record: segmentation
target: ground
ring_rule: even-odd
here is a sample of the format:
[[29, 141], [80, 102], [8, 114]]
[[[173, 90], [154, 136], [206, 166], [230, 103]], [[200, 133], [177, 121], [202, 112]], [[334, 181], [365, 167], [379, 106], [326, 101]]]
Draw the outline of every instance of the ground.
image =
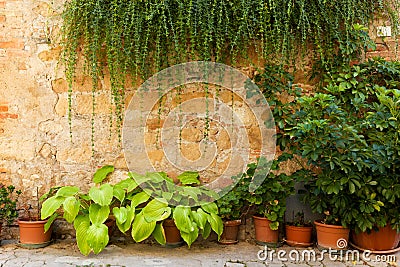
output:
[[[153, 244], [142, 244], [113, 242], [107, 246], [105, 250], [97, 255], [84, 256], [80, 254], [75, 242], [71, 240], [58, 240], [45, 248], [31, 250], [19, 247], [15, 241], [3, 241], [0, 247], [0, 267], [40, 267], [44, 266], [65, 267], [71, 266], [78, 267], [128, 267], [132, 266], [179, 267], [183, 266], [198, 267], [262, 267], [266, 266], [275, 267], [305, 267], [309, 266], [330, 267], [361, 267], [366, 266], [379, 267], [400, 265], [400, 253], [385, 256], [372, 254], [368, 256], [367, 261], [363, 260], [363, 256], [360, 252], [360, 260], [352, 260], [343, 253], [341, 261], [339, 253], [326, 253], [322, 258], [321, 251], [316, 248], [297, 249], [295, 252], [293, 247], [283, 246], [275, 249], [271, 259], [272, 248], [267, 249], [267, 254], [269, 258], [265, 259], [265, 247], [245, 242], [240, 242], [234, 245], [221, 245], [215, 242], [203, 242], [195, 243], [190, 249], [185, 246], [174, 248], [168, 248]], [[377, 262], [383, 258], [391, 262]], [[280, 253], [280, 259], [277, 258]], [[315, 255], [315, 261], [312, 256]]]

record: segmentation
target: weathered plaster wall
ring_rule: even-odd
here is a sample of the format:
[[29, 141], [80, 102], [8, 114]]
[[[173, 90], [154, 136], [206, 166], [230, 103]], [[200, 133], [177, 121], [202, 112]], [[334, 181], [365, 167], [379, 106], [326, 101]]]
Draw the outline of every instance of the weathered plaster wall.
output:
[[[94, 155], [92, 156], [91, 138], [92, 88], [90, 79], [78, 73], [72, 100], [72, 142], [70, 137], [68, 114], [67, 86], [62, 68], [58, 63], [61, 49], [57, 42], [61, 20], [60, 16], [63, 6], [64, 0], [45, 1], [25, 0], [0, 0], [0, 183], [13, 184], [24, 191], [20, 199], [35, 207], [36, 188], [39, 187], [39, 194], [43, 194], [51, 187], [57, 185], [75, 184], [85, 188], [90, 187], [91, 175], [97, 167], [106, 164], [113, 164], [119, 169], [113, 179], [117, 180], [124, 176], [127, 169], [123, 154], [114, 131], [110, 138], [109, 111], [111, 107], [108, 88], [111, 86], [104, 80], [101, 84], [101, 89], [96, 93], [95, 142]], [[201, 122], [194, 122], [182, 131], [183, 153], [189, 159], [196, 159], [199, 155], [198, 144], [202, 133], [199, 129]], [[158, 119], [148, 123], [149, 132], [146, 136], [146, 143], [150, 149], [148, 155], [153, 163], [161, 168], [166, 167], [165, 156], [154, 144]], [[390, 39], [383, 40], [379, 38], [377, 51], [368, 53], [368, 56], [382, 55], [386, 58], [395, 58], [395, 42]], [[232, 149], [225, 131], [211, 127], [215, 132], [215, 140], [221, 153]], [[212, 166], [210, 177], [224, 169], [229, 157], [220, 157]], [[252, 154], [253, 159], [257, 154], [258, 134], [253, 131]], [[127, 92], [127, 104], [135, 91], [131, 88]], [[252, 77], [253, 69], [242, 69], [247, 74]], [[253, 123], [251, 117], [248, 122], [250, 131]], [[303, 76], [299, 74], [299, 82], [303, 83]], [[200, 92], [193, 91], [193, 97]], [[245, 108], [242, 113], [246, 116]], [[3, 230], [2, 236], [7, 235]]]

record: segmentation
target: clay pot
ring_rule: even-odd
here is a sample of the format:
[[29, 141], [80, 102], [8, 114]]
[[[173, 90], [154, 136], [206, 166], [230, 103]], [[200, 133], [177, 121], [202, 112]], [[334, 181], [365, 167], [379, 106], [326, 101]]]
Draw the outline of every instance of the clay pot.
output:
[[316, 227], [317, 237], [317, 242], [319, 246], [323, 248], [342, 249], [346, 249], [348, 245], [349, 236], [350, 230], [341, 226], [325, 224], [318, 221], [314, 221]]
[[177, 228], [173, 219], [167, 219], [163, 221], [163, 227], [165, 232], [166, 242], [166, 246], [170, 247], [174, 247], [181, 246], [183, 243], [180, 233], [179, 229]]
[[278, 243], [279, 235], [279, 231], [277, 230], [271, 230], [269, 224], [270, 226], [271, 221], [266, 218], [263, 217], [253, 216], [254, 225], [255, 229], [255, 238], [257, 243], [261, 244], [265, 244], [272, 243], [276, 244]]
[[295, 245], [302, 246], [307, 246], [312, 244], [312, 233], [313, 227], [311, 226], [299, 226], [285, 225], [286, 238], [286, 242], [290, 245], [297, 246]]
[[222, 244], [235, 244], [238, 242], [238, 238], [239, 228], [241, 224], [241, 220], [234, 220], [232, 221], [225, 221], [224, 224], [224, 229], [220, 239], [218, 242]]
[[382, 251], [391, 250], [397, 248], [399, 244], [400, 240], [400, 233], [397, 233], [397, 231], [392, 229], [390, 225], [384, 227], [380, 227], [378, 231], [373, 230], [369, 233], [363, 232], [357, 234], [352, 230], [352, 240], [354, 244], [364, 250], [378, 251]]
[[50, 243], [51, 239], [52, 229], [52, 225], [50, 228], [45, 234], [44, 230], [44, 226], [48, 220], [28, 221], [30, 220], [19, 219], [18, 222], [19, 226], [20, 240], [20, 245], [32, 248], [38, 248], [46, 246]]

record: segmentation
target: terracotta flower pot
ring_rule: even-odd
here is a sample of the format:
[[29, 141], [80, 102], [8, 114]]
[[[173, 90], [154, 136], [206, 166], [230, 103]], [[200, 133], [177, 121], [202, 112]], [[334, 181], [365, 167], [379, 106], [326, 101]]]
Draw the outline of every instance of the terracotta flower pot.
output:
[[286, 238], [286, 242], [290, 245], [297, 246], [308, 246], [312, 244], [312, 233], [313, 227], [311, 226], [301, 226], [285, 225]]
[[349, 235], [350, 230], [341, 226], [325, 224], [318, 221], [314, 221], [316, 227], [317, 237], [317, 242], [319, 246], [323, 248], [342, 249], [346, 249], [348, 245]]
[[166, 246], [170, 247], [174, 247], [181, 246], [183, 243], [180, 233], [179, 229], [177, 228], [173, 219], [165, 219], [163, 223], [163, 227], [165, 232], [166, 242]]
[[239, 228], [241, 224], [241, 220], [234, 220], [232, 221], [225, 221], [224, 224], [224, 229], [220, 239], [218, 242], [222, 244], [235, 244], [238, 242], [238, 238]]
[[38, 248], [47, 246], [51, 240], [52, 229], [52, 225], [50, 228], [45, 234], [44, 230], [44, 226], [47, 220], [30, 221], [29, 220], [19, 219], [18, 222], [19, 226], [20, 240], [20, 245], [31, 248]]
[[355, 245], [360, 248], [365, 250], [378, 251], [382, 251], [391, 250], [397, 248], [399, 244], [400, 240], [400, 233], [397, 233], [397, 231], [392, 229], [390, 225], [381, 228], [377, 231], [373, 230], [369, 233], [363, 232], [357, 234], [352, 230], [352, 240]]
[[277, 230], [271, 230], [270, 225], [271, 221], [266, 218], [263, 217], [253, 216], [254, 225], [255, 229], [255, 238], [257, 243], [262, 244], [272, 244], [270, 243], [276, 244], [278, 243], [279, 235], [279, 231]]

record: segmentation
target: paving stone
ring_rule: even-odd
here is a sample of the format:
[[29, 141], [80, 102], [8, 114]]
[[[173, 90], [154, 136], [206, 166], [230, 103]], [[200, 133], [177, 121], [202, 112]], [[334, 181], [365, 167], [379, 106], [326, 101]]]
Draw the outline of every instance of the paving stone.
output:
[[246, 262], [246, 266], [249, 267], [265, 267], [266, 265], [264, 263], [260, 262]]
[[11, 259], [7, 261], [2, 265], [5, 267], [21, 267], [25, 265], [28, 261], [28, 258], [26, 257], [24, 258], [17, 258]]
[[242, 263], [230, 262], [226, 262], [224, 266], [227, 267], [246, 267], [246, 265]]
[[45, 265], [45, 261], [32, 261], [27, 263], [22, 267], [41, 267]]
[[309, 265], [304, 263], [285, 263], [285, 266], [288, 267], [309, 267]]

